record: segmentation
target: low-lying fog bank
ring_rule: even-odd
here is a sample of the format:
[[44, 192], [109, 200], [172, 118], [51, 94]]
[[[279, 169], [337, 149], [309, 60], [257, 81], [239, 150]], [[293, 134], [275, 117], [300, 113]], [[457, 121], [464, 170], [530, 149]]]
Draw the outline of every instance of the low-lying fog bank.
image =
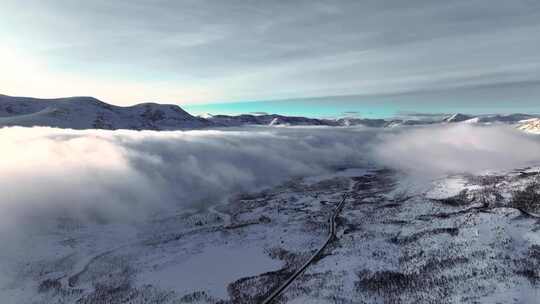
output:
[[0, 144], [3, 156], [0, 160], [0, 189], [4, 198], [0, 204], [0, 219], [4, 232], [12, 224], [20, 224], [22, 219], [55, 216], [71, 216], [86, 220], [134, 219], [162, 209], [180, 206], [199, 207], [214, 203], [235, 192], [248, 191], [274, 185], [294, 176], [306, 176], [323, 173], [341, 168], [374, 165], [399, 169], [414, 176], [434, 176], [448, 173], [519, 167], [540, 159], [540, 139], [504, 126], [445, 125], [440, 126], [387, 129], [351, 128], [247, 128], [232, 130], [179, 131], [175, 132], [131, 131], [83, 131], [43, 128], [0, 128]]

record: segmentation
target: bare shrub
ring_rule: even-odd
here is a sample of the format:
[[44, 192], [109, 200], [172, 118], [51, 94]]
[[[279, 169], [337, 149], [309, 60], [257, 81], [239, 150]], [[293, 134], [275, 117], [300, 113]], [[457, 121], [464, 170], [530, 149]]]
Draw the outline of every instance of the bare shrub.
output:
[[468, 190], [464, 189], [458, 194], [454, 196], [442, 199], [436, 199], [435, 201], [446, 205], [455, 206], [455, 207], [468, 205], [471, 203], [471, 199], [470, 199]]
[[540, 183], [537, 178], [535, 180], [526, 185], [524, 189], [515, 191], [513, 192], [510, 204], [512, 207], [528, 212], [536, 213], [540, 212]]
[[59, 291], [62, 286], [58, 279], [54, 279], [56, 280], [51, 279], [47, 279], [43, 281], [39, 284], [38, 290], [41, 294], [42, 293], [50, 291]]

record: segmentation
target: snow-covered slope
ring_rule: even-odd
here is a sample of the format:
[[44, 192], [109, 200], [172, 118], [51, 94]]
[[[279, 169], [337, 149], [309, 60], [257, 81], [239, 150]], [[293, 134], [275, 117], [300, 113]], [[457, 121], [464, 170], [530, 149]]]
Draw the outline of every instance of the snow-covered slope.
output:
[[295, 126], [342, 126], [346, 127], [353, 126], [362, 126], [378, 128], [402, 126], [407, 125], [415, 125], [432, 124], [440, 121], [433, 121], [410, 119], [387, 119], [353, 118], [348, 117], [335, 119], [320, 119], [295, 116], [286, 116], [273, 114], [267, 115], [256, 115], [244, 114], [242, 115], [233, 116], [225, 115], [207, 115], [204, 117], [217, 125], [230, 127], [231, 126], [256, 125], [271, 126], [278, 126], [282, 125]]
[[216, 115], [208, 117], [210, 121], [218, 125], [225, 126], [259, 125], [273, 126], [280, 125], [323, 125], [334, 126], [339, 124], [334, 120], [329, 120], [290, 116], [286, 116], [273, 114], [267, 115], [255, 115], [245, 114], [243, 115], [234, 116], [222, 115]]
[[474, 116], [460, 113], [456, 113], [451, 115], [450, 115], [443, 118], [442, 122], [451, 123], [465, 122], [466, 123], [516, 123], [523, 120], [534, 118], [535, 116], [533, 115], [517, 113], [513, 114], [495, 114], [491, 115], [487, 114]]
[[480, 123], [489, 123], [493, 122], [506, 123], [516, 123], [523, 120], [534, 118], [535, 116], [527, 114], [515, 113], [517, 114], [497, 115], [482, 115], [478, 117]]
[[212, 304], [260, 303], [308, 259], [324, 241], [328, 233], [327, 219], [346, 194], [346, 201], [340, 214], [333, 242], [280, 297], [280, 303], [538, 303], [540, 254], [537, 215], [530, 213], [538, 204], [522, 204], [528, 195], [540, 193], [534, 181], [539, 175], [537, 168], [483, 175], [451, 176], [432, 181], [412, 181], [393, 171], [385, 169], [352, 169], [304, 179], [295, 179], [264, 191], [240, 194], [208, 211], [159, 214], [150, 221], [139, 224], [136, 230], [123, 224], [77, 224], [64, 219], [52, 232], [35, 233], [27, 242], [34, 250], [10, 270], [5, 290], [0, 288], [3, 303], [78, 303], [85, 304], [108, 303], [189, 303]]
[[519, 122], [521, 123], [518, 125], [518, 129], [531, 133], [540, 134], [540, 118], [532, 118], [534, 119], [530, 119]]
[[371, 127], [385, 127], [388, 123], [389, 122], [383, 119], [376, 119], [356, 118], [341, 118], [337, 120], [337, 123], [342, 126], [348, 126], [361, 125]]
[[457, 113], [445, 117], [443, 118], [443, 122], [451, 123], [456, 122], [461, 122], [469, 120], [473, 118], [473, 116], [463, 114], [459, 113]]
[[77, 97], [54, 99], [40, 99], [0, 95], [0, 126], [44, 126], [79, 129], [103, 129], [170, 130], [200, 128], [214, 125], [210, 121], [191, 115], [183, 110], [179, 106], [150, 103], [140, 104], [128, 107], [114, 106], [91, 97]]

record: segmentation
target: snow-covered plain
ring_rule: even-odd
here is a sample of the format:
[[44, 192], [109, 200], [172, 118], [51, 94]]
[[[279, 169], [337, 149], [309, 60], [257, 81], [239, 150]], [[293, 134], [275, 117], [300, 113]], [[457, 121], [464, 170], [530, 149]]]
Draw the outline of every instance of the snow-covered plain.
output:
[[535, 303], [539, 290], [540, 240], [537, 230], [538, 220], [515, 207], [516, 192], [523, 191], [539, 177], [540, 137], [521, 133], [510, 126], [481, 126], [460, 124], [374, 130], [369, 128], [249, 128], [181, 132], [81, 131], [41, 128], [1, 128], [0, 141], [6, 156], [0, 160], [0, 189], [6, 198], [0, 204], [0, 238], [4, 247], [0, 255], [0, 298], [3, 303], [258, 303], [326, 241], [328, 218], [345, 193], [349, 196], [338, 220], [337, 239], [277, 301], [295, 303], [490, 303], [495, 299], [512, 303]]
[[226, 246], [210, 247], [203, 248], [201, 253], [195, 254], [189, 258], [180, 260], [172, 263], [166, 263], [162, 268], [139, 275], [140, 279], [140, 284], [150, 284], [175, 291], [180, 294], [188, 294], [196, 290], [206, 291], [209, 295], [219, 298], [227, 298], [227, 288], [228, 284], [240, 278], [252, 276], [271, 271], [279, 270], [283, 265], [277, 260], [272, 259], [260, 249], [247, 246], [238, 246], [230, 248]]

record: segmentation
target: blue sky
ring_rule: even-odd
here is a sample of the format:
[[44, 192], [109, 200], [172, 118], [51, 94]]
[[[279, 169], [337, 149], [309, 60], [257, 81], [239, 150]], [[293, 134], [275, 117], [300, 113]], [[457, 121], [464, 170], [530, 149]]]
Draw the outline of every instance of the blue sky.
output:
[[540, 82], [519, 82], [517, 83], [505, 83], [481, 86], [419, 91], [394, 94], [366, 95], [333, 96], [309, 98], [278, 100], [184, 105], [183, 107], [191, 113], [199, 115], [209, 114], [230, 114], [235, 115], [247, 113], [256, 114], [263, 113], [327, 118], [346, 117], [385, 118], [393, 117], [398, 118], [408, 118], [422, 114], [434, 114], [440, 116], [452, 113], [479, 114], [504, 114], [517, 113], [540, 114], [540, 103], [538, 97], [540, 93]]
[[[145, 101], [153, 101], [191, 105], [195, 104], [342, 95], [383, 96], [437, 90], [447, 93], [446, 97], [431, 102], [442, 107], [444, 103], [472, 88], [488, 86], [502, 93], [509, 84], [534, 84], [540, 82], [540, 2], [524, 0], [389, 1], [385, 0], [339, 1], [300, 0], [286, 1], [135, 0], [131, 1], [0, 0], [0, 63], [3, 71], [0, 75], [0, 93], [21, 96], [49, 97], [91, 95], [114, 104], [127, 105]], [[515, 102], [520, 103], [539, 96], [536, 90], [512, 91]], [[492, 99], [469, 101], [488, 108]]]

